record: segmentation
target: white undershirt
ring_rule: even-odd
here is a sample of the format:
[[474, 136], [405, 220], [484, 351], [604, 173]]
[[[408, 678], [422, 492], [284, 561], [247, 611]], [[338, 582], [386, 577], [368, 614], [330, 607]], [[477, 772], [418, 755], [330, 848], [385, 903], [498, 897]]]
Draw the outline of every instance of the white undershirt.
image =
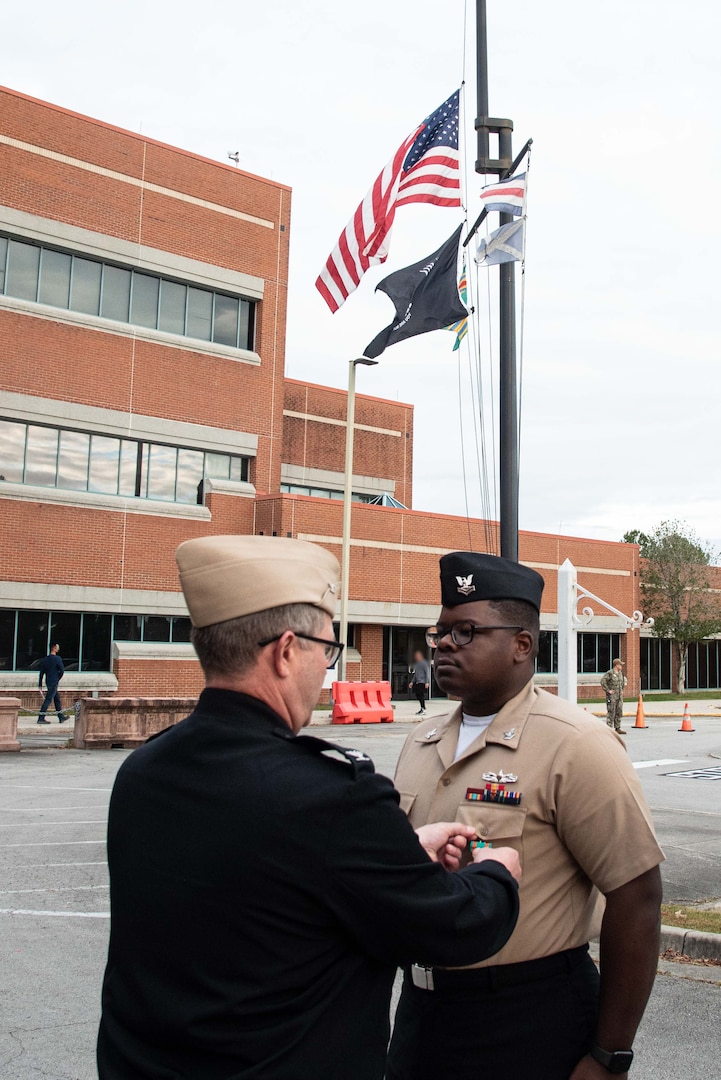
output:
[[455, 762], [460, 757], [482, 732], [486, 730], [493, 720], [496, 714], [488, 716], [471, 716], [464, 713], [462, 717], [454, 760]]

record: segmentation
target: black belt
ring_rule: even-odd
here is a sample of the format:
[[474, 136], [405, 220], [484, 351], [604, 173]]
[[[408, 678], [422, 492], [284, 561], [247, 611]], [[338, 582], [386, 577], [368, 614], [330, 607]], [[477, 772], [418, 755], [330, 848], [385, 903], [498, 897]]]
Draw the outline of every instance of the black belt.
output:
[[416, 964], [405, 970], [406, 978], [418, 989], [434, 991], [469, 988], [488, 990], [540, 980], [572, 969], [582, 962], [588, 952], [588, 945], [584, 944], [543, 958], [511, 964], [490, 966], [483, 968], [449, 969], [428, 967]]

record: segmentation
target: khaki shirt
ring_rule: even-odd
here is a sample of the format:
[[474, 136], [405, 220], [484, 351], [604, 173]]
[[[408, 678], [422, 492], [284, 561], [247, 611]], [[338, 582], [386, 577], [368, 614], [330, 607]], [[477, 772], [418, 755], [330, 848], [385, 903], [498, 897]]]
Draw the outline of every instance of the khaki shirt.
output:
[[[462, 708], [424, 722], [406, 740], [394, 778], [402, 804], [414, 828], [429, 822], [456, 820], [474, 827], [479, 839], [516, 849], [521, 856], [520, 919], [510, 941], [496, 956], [473, 967], [527, 961], [581, 945], [599, 932], [604, 902], [602, 897], [659, 864], [665, 858], [657, 842], [646, 801], [621, 739], [595, 717], [529, 684], [508, 703], [454, 764]], [[467, 788], [485, 789], [484, 772], [517, 775], [517, 782], [506, 782], [506, 790], [521, 793], [520, 805], [467, 800]]]

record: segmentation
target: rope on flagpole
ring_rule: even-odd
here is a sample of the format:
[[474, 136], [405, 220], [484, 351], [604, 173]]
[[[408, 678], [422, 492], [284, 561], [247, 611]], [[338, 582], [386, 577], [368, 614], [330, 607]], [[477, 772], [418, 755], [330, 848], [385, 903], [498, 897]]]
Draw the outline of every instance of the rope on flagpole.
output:
[[458, 394], [459, 416], [459, 428], [461, 443], [461, 457], [464, 493], [469, 545], [469, 550], [473, 550], [470, 513], [469, 509], [468, 492], [465, 457], [465, 452], [463, 432], [463, 403], [461, 369], [461, 354], [459, 349], [458, 356]]
[[523, 234], [521, 268], [520, 324], [519, 337], [518, 383], [519, 390], [518, 395], [518, 409], [517, 426], [519, 475], [520, 473], [522, 410], [523, 398], [523, 382], [525, 323], [526, 279], [526, 260], [527, 220], [526, 209], [531, 160], [531, 150], [529, 141], [527, 154], [526, 171], [526, 180], [524, 191], [522, 211], [523, 217]]

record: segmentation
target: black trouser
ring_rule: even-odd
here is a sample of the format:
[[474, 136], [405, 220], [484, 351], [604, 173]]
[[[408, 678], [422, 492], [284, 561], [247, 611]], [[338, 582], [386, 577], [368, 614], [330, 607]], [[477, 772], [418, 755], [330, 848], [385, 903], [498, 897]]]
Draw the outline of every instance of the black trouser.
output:
[[567, 1080], [592, 1043], [597, 1018], [599, 975], [584, 946], [535, 961], [460, 972], [434, 972], [436, 990], [417, 989], [406, 972], [387, 1063], [386, 1080], [476, 1080], [480, 1077], [517, 1077], [521, 1080]]
[[419, 703], [421, 709], [425, 709], [426, 695], [426, 688], [424, 683], [415, 682], [413, 685], [413, 691]]

